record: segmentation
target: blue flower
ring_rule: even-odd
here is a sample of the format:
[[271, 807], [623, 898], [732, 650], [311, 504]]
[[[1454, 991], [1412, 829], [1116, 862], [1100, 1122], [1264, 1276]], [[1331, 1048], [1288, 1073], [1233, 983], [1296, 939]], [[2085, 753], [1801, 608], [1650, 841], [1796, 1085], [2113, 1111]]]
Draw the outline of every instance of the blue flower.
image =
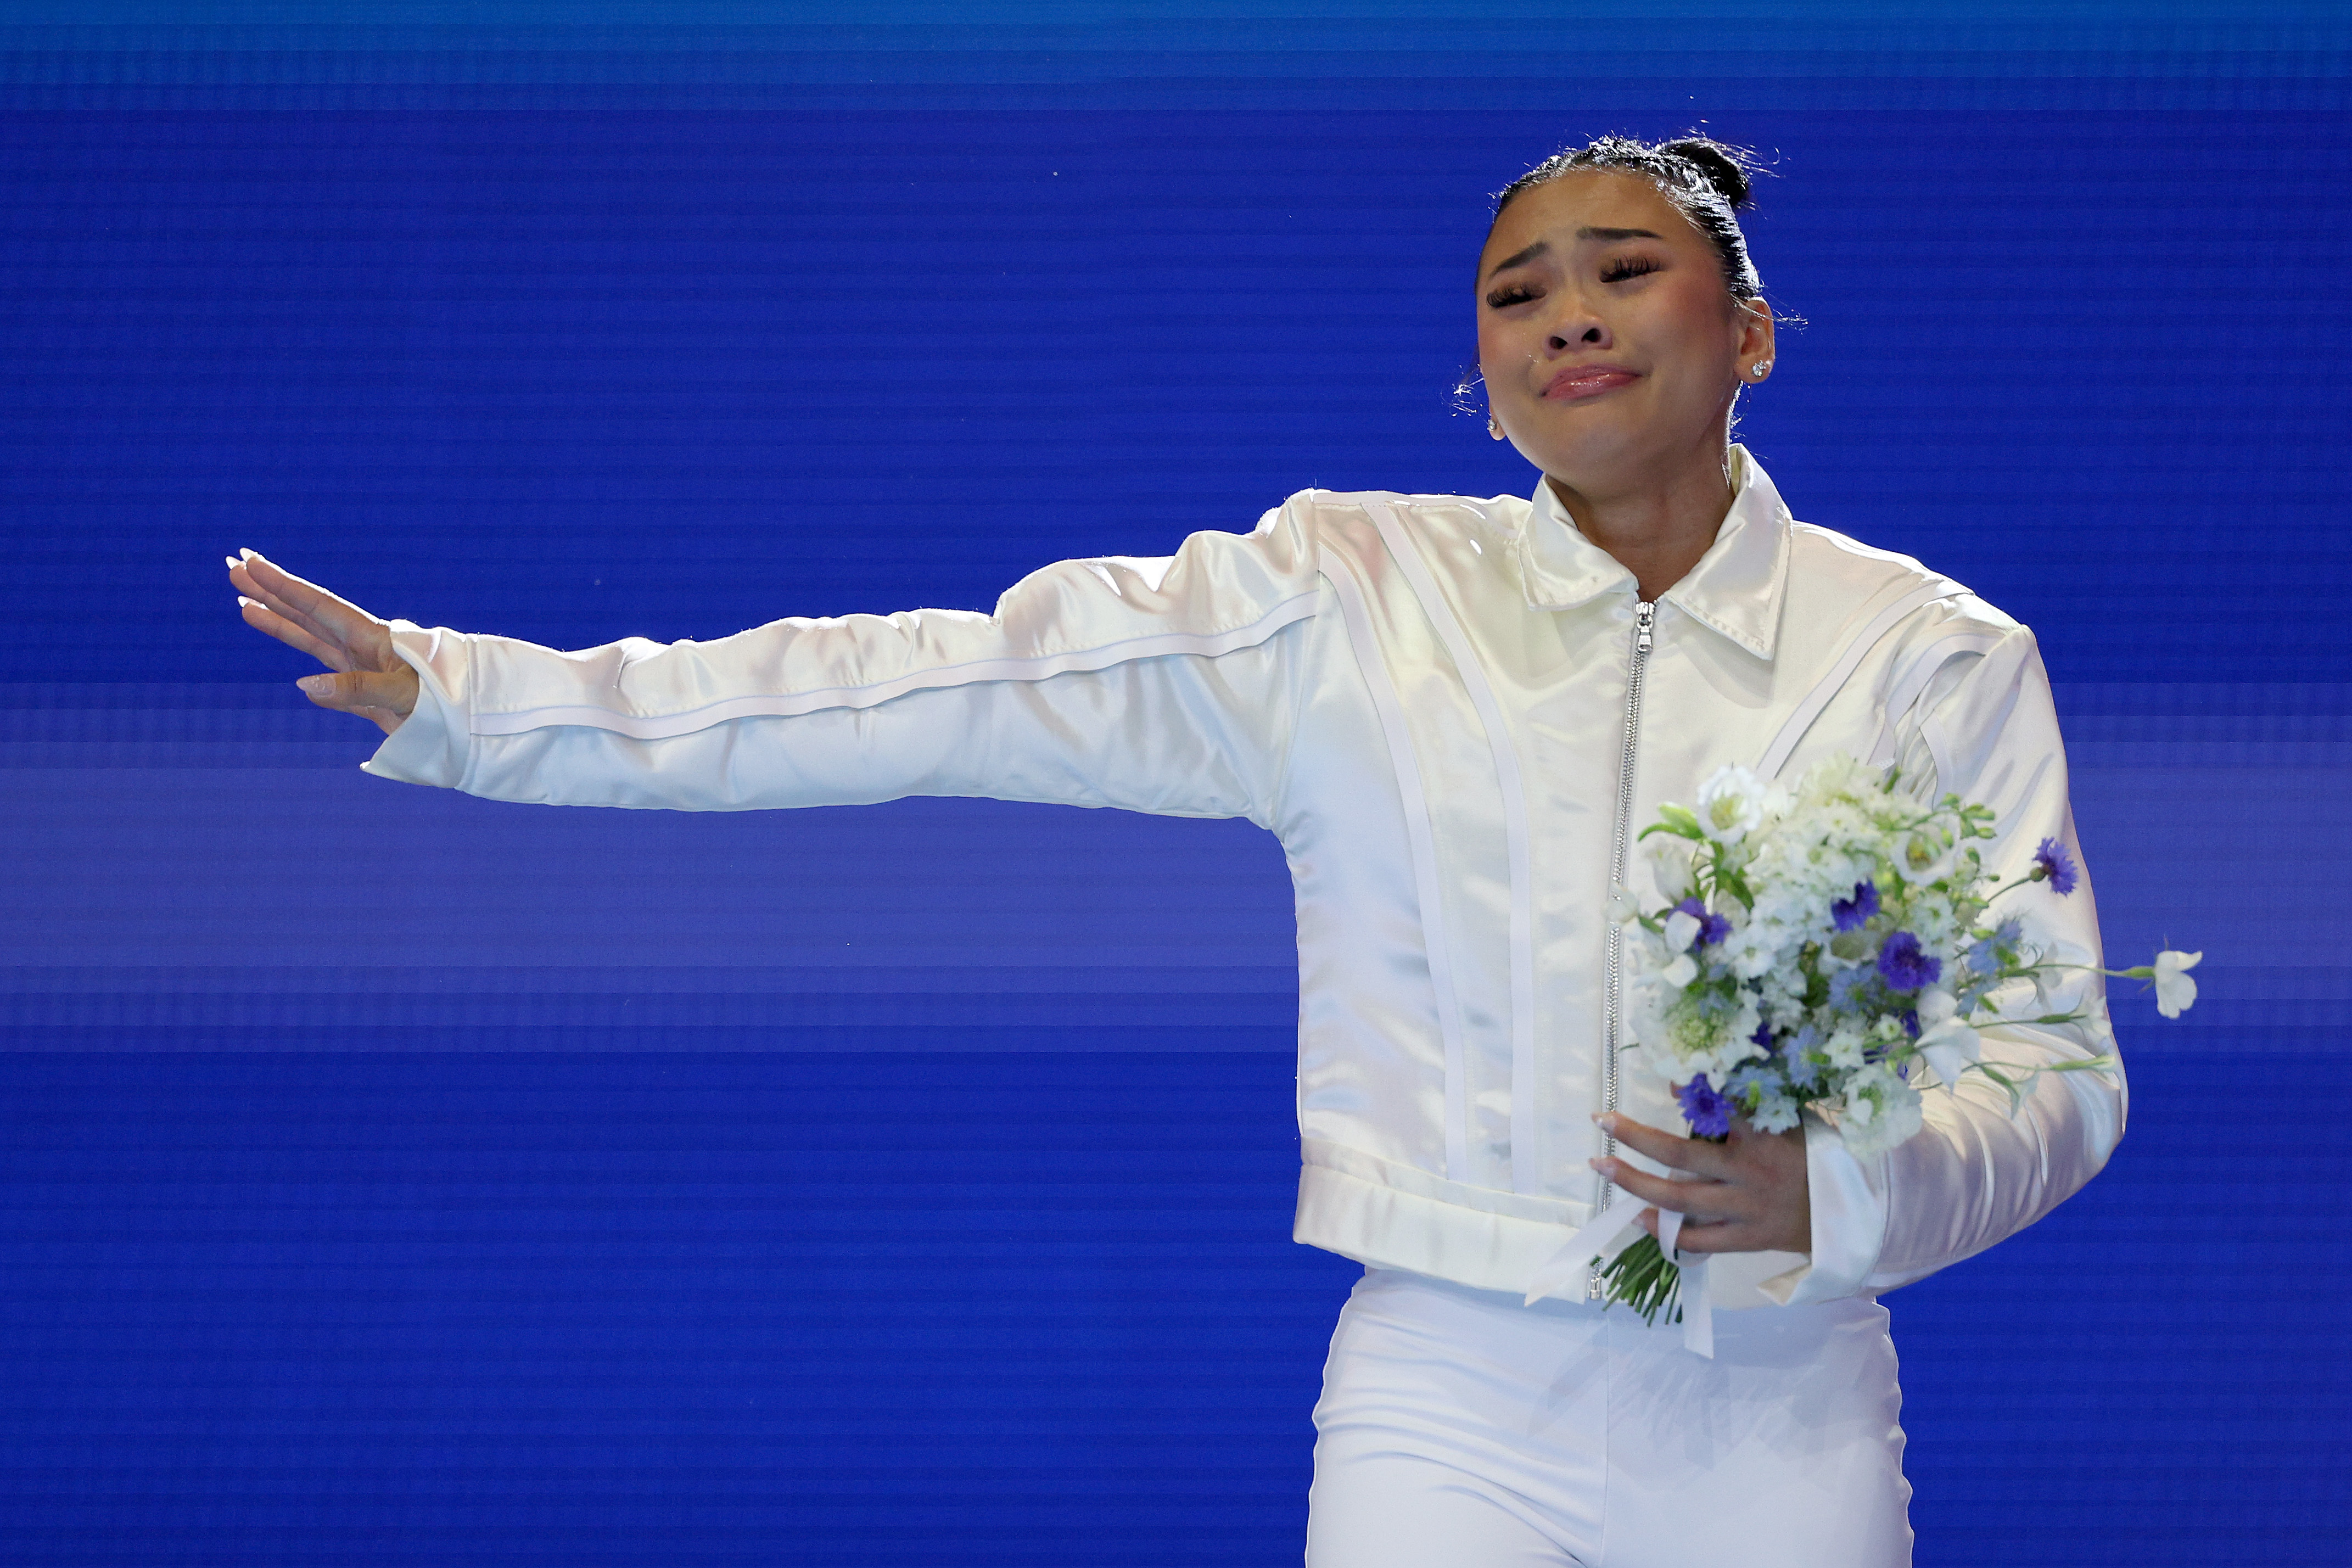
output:
[[2047, 881], [2053, 891], [2062, 896], [2070, 895], [2077, 884], [2078, 871], [2072, 860], [2054, 839], [2046, 837], [2040, 842], [2033, 858], [2035, 866], [2032, 879]]
[[1863, 1011], [1862, 991], [1871, 982], [1872, 971], [1866, 968], [1857, 967], [1837, 972], [1832, 975], [1830, 983], [1831, 998], [1833, 1008], [1842, 1013]]
[[1981, 974], [1992, 974], [2002, 967], [2000, 949], [2015, 949], [2022, 938], [2022, 923], [2014, 918], [2002, 922], [1990, 936], [1972, 944], [1963, 957], [1967, 966]]
[[1905, 1012], [1901, 1016], [1901, 1024], [1909, 1037], [1916, 1040], [1919, 1037], [1921, 1027], [1917, 1012], [1915, 1008]]
[[1856, 884], [1852, 899], [1832, 900], [1831, 910], [1835, 929], [1841, 931], [1857, 931], [1880, 910], [1880, 899], [1874, 883], [1866, 880]]
[[1940, 960], [1924, 952], [1916, 934], [1899, 931], [1891, 934], [1883, 944], [1876, 964], [1878, 973], [1889, 989], [1898, 993], [1913, 993], [1939, 980], [1941, 970]]
[[1773, 1032], [1769, 1023], [1760, 1024], [1750, 1037], [1752, 1042], [1769, 1054], [1774, 1047]]
[[1697, 1136], [1707, 1138], [1722, 1138], [1727, 1135], [1734, 1108], [1731, 1101], [1715, 1090], [1705, 1073], [1696, 1075], [1676, 1092], [1685, 1119]]
[[1730, 933], [1731, 927], [1727, 916], [1709, 911], [1697, 897], [1688, 897], [1675, 907], [1676, 910], [1689, 915], [1700, 924], [1694, 944], [1701, 946], [1716, 944]]
[[1813, 1053], [1820, 1042], [1809, 1025], [1791, 1044], [1787, 1053], [1787, 1079], [1792, 1089], [1810, 1092], [1819, 1083], [1823, 1064], [1814, 1058]]

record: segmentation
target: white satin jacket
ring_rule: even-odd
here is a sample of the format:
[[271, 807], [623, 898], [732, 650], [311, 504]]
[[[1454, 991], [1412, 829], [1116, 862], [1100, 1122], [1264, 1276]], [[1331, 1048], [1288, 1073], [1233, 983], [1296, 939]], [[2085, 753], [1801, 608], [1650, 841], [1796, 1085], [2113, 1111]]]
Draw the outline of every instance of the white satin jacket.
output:
[[[628, 640], [577, 653], [395, 622], [394, 646], [421, 676], [418, 707], [366, 765], [377, 774], [517, 802], [738, 810], [964, 795], [1254, 821], [1279, 836], [1295, 879], [1300, 969], [1297, 1239], [1364, 1262], [1515, 1293], [1595, 1207], [1596, 1111], [1612, 1099], [1649, 1124], [1680, 1128], [1667, 1089], [1633, 1065], [1612, 1081], [1609, 896], [1626, 805], [1636, 827], [1727, 762], [1795, 773], [1832, 749], [1902, 764], [1922, 791], [1958, 793], [1999, 810], [1995, 867], [2013, 875], [2045, 836], [2074, 849], [2063, 746], [2032, 634], [1954, 582], [1791, 517], [1759, 465], [1735, 447], [1738, 494], [1710, 551], [1655, 606], [1638, 605], [1634, 577], [1582, 537], [1546, 486], [1532, 500], [1302, 491], [1245, 534], [1196, 533], [1171, 558], [1065, 561], [1022, 580], [990, 615], [938, 611], [777, 622], [711, 643]], [[1929, 1097], [1926, 1130], [1893, 1153], [1859, 1160], [1818, 1120], [1808, 1130], [1814, 1251], [1718, 1258], [1709, 1295], [1723, 1309], [1816, 1300], [1893, 1288], [1980, 1250], [2043, 1215], [2102, 1167], [2124, 1127], [2122, 1077], [2079, 1072], [2041, 1077], [2014, 1115], [2000, 1089], [1975, 1077]], [[2096, 1054], [2105, 1041], [2073, 1026], [1994, 1030], [1986, 1056], [2022, 1064]], [[2088, 886], [2062, 900], [2035, 887], [2038, 924], [2062, 960], [2100, 954]], [[2035, 1015], [2105, 1005], [2095, 977], [2048, 994]], [[1624, 879], [1652, 900], [1646, 860], [1633, 855]]]

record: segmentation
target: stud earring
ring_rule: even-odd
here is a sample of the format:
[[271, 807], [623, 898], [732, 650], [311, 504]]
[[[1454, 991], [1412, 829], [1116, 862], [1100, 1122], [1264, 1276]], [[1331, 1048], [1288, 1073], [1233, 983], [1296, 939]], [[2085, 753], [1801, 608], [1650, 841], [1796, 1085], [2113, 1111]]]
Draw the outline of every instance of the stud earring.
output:
[[1506, 439], [1506, 434], [1499, 425], [1495, 416], [1490, 412], [1487, 422], [1487, 429], [1491, 438], [1498, 442]]
[[1754, 379], [1760, 381], [1768, 375], [1772, 368], [1773, 361], [1767, 359], [1756, 363], [1751, 368], [1749, 374]]

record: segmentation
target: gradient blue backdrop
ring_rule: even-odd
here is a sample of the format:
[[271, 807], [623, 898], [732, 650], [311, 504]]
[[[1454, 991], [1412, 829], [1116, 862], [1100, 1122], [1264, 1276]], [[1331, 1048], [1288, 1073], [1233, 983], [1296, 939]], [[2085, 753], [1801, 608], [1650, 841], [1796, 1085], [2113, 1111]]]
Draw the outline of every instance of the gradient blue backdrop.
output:
[[1534, 476], [1452, 407], [1487, 193], [1560, 140], [1705, 126], [1776, 160], [1749, 233], [1774, 298], [1805, 317], [1743, 426], [1800, 515], [1928, 559], [2037, 627], [2068, 723], [2081, 826], [2114, 950], [2202, 946], [2205, 1000], [2178, 1026], [2124, 998], [2133, 1126], [2110, 1172], [2061, 1214], [1993, 1253], [1894, 1297], [1923, 1564], [2324, 1564], [2347, 1561], [2345, 1194], [2352, 731], [2345, 513], [2352, 32], [2338, 5], [1645, 5], [1011, 6], [14, 5], [0, 24], [0, 1560], [13, 1564], [1295, 1563], [1322, 1347], [1353, 1268], [1290, 1245], [1292, 923], [1279, 851], [1253, 827], [948, 800], [811, 814], [697, 816], [505, 807], [365, 778], [366, 733], [299, 699], [299, 660], [237, 626], [215, 562], [248, 543], [383, 613], [560, 644], [723, 634], [782, 614], [986, 605], [1023, 571], [1069, 553], [1160, 553], [1309, 486], [1525, 493]]

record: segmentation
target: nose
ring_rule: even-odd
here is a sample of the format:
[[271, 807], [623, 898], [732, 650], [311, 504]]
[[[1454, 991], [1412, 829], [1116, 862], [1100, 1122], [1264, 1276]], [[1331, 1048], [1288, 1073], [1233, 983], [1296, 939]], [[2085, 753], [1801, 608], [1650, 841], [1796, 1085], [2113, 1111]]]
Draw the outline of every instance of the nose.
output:
[[1606, 350], [1612, 345], [1609, 326], [1580, 290], [1565, 290], [1559, 296], [1560, 310], [1546, 335], [1547, 354], [1556, 357], [1583, 350]]

